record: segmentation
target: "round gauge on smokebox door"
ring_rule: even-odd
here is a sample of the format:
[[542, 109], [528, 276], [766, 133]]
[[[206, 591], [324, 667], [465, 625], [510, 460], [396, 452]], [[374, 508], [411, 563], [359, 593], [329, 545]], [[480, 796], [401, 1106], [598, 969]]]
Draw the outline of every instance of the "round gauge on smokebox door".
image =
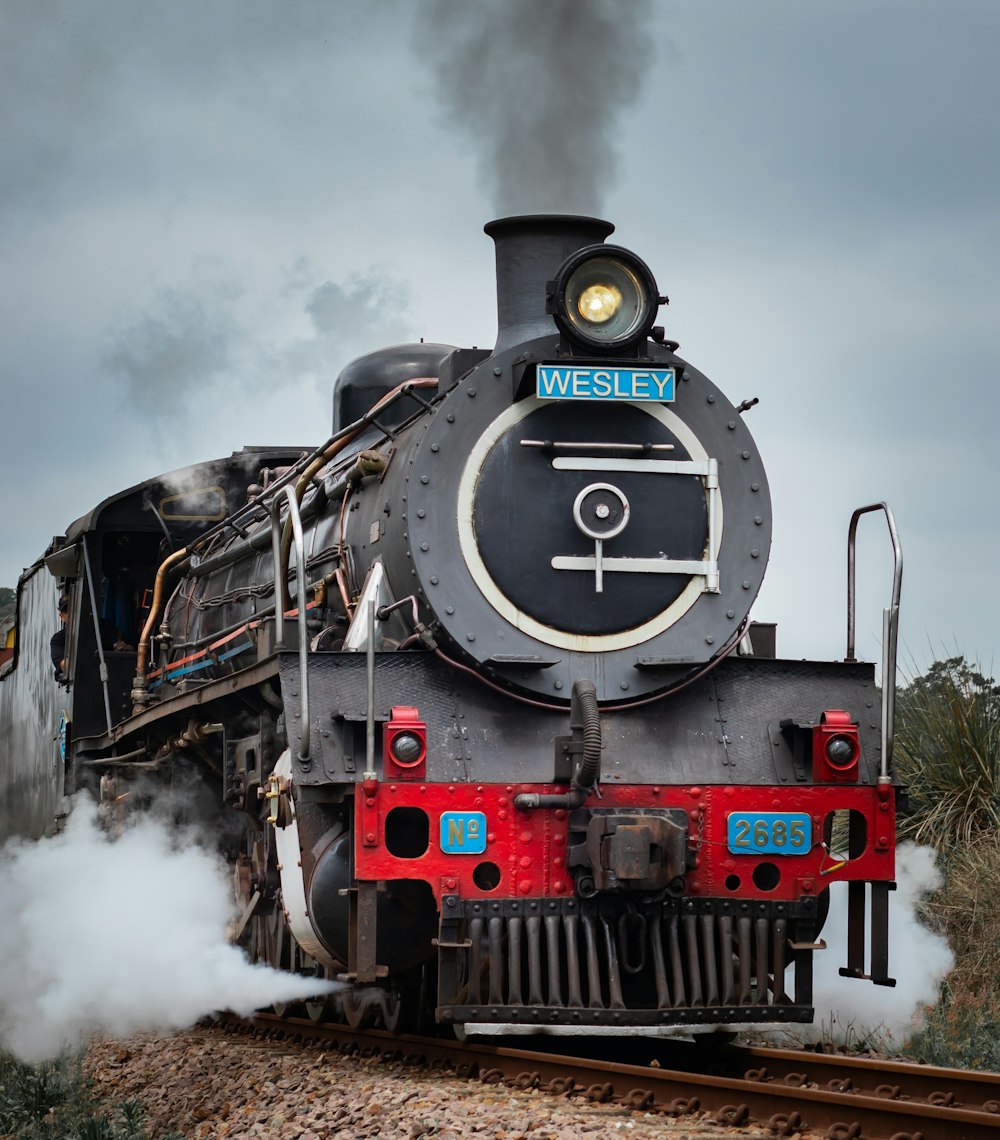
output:
[[676, 433], [663, 421], [672, 415], [657, 404], [655, 413], [630, 404], [594, 405], [567, 401], [541, 405], [508, 428], [491, 448], [479, 472], [474, 495], [474, 536], [481, 559], [496, 588], [518, 609], [549, 628], [599, 637], [640, 626], [668, 608], [688, 586], [690, 575], [628, 569], [635, 559], [701, 561], [709, 535], [704, 481], [696, 475], [664, 473], [657, 462], [693, 458]]

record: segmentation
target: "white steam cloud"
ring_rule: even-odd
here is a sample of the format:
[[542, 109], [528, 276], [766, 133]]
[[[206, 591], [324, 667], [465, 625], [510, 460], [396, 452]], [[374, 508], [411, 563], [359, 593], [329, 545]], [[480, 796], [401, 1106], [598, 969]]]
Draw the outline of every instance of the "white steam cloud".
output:
[[0, 1043], [24, 1061], [44, 1060], [97, 1034], [115, 1037], [146, 1030], [180, 1030], [215, 1010], [228, 1009], [245, 1016], [273, 1002], [297, 1000], [342, 988], [335, 983], [288, 974], [250, 963], [239, 948], [227, 942], [226, 928], [235, 911], [231, 884], [221, 858], [200, 845], [192, 832], [179, 832], [147, 817], [113, 840], [98, 827], [96, 806], [80, 797], [62, 834], [41, 841], [9, 843], [0, 854], [0, 962]]
[[890, 894], [889, 974], [896, 978], [896, 987], [880, 987], [874, 992], [870, 983], [839, 976], [839, 968], [846, 964], [847, 926], [846, 884], [832, 885], [830, 916], [823, 934], [829, 948], [816, 956], [814, 988], [815, 1026], [816, 1035], [841, 1041], [873, 1036], [890, 1038], [890, 1043], [900, 1047], [918, 1026], [922, 1009], [937, 1002], [939, 983], [955, 963], [946, 939], [920, 923], [917, 912], [922, 898], [940, 886], [942, 880], [932, 849], [903, 843], [897, 850], [897, 890]]

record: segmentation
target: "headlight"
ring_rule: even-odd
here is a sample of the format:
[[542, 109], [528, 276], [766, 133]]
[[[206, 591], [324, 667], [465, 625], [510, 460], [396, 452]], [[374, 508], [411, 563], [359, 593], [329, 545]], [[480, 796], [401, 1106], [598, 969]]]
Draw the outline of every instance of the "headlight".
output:
[[852, 765], [856, 758], [856, 746], [854, 741], [846, 735], [834, 735], [827, 741], [825, 750], [827, 759], [831, 766], [837, 769], [844, 769]]
[[394, 759], [400, 766], [409, 766], [415, 764], [420, 758], [423, 752], [423, 743], [415, 734], [407, 732], [401, 732], [394, 737], [391, 744], [391, 752]]
[[652, 327], [660, 302], [655, 281], [648, 267], [636, 255], [618, 247], [599, 245], [579, 250], [564, 263], [552, 285], [549, 308], [561, 330], [585, 347], [606, 348], [626, 347], [645, 337]]

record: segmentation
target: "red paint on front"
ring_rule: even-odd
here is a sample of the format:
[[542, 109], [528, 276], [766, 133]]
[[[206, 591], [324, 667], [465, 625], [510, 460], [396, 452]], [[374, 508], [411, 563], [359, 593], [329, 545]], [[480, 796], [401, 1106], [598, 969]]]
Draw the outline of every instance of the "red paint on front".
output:
[[[688, 815], [688, 843], [697, 865], [686, 874], [686, 896], [791, 899], [817, 894], [834, 881], [893, 881], [894, 875], [895, 789], [889, 786], [619, 786], [602, 783], [600, 800], [592, 795], [583, 807], [608, 809], [683, 808]], [[355, 875], [361, 880], [420, 879], [430, 882], [436, 893], [485, 898], [567, 896], [574, 894], [573, 876], [567, 866], [568, 816], [565, 809], [517, 810], [512, 802], [519, 792], [560, 792], [566, 788], [553, 785], [412, 784], [367, 781], [356, 797], [355, 824]], [[805, 812], [812, 818], [812, 848], [802, 855], [734, 854], [728, 850], [726, 820], [730, 812]], [[415, 858], [393, 857], [384, 846], [384, 827], [387, 814], [398, 807], [419, 808], [428, 816], [430, 840], [426, 853]], [[443, 812], [483, 812], [486, 817], [487, 845], [483, 854], [457, 854], [441, 851], [438, 823]], [[857, 812], [864, 818], [867, 840], [863, 853], [851, 861], [830, 852], [823, 843], [825, 823], [835, 813]], [[495, 864], [501, 877], [495, 889], [485, 890], [476, 885], [475, 870], [485, 863]], [[769, 862], [780, 875], [772, 890], [760, 890], [753, 882], [754, 869]]]

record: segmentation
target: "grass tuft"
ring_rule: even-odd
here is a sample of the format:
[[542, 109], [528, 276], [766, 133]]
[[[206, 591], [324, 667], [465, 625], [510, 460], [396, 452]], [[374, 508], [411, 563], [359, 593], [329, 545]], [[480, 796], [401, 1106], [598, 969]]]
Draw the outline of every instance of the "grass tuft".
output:
[[1000, 831], [1000, 687], [958, 656], [932, 665], [925, 675], [915, 678], [898, 692], [893, 766], [899, 779], [909, 788], [910, 812], [899, 823], [899, 835], [946, 852], [973, 841], [977, 835]]
[[908, 1044], [908, 1052], [920, 1060], [939, 1065], [1000, 1071], [1000, 903], [995, 886], [1000, 879], [1000, 686], [960, 656], [937, 662], [901, 689], [898, 696], [894, 764], [896, 774], [909, 791], [909, 813], [898, 821], [899, 835], [936, 848], [945, 884], [922, 902], [922, 915], [929, 926], [947, 937], [956, 963], [942, 986], [939, 1004], [925, 1011], [920, 1026]]
[[[144, 1140], [152, 1140], [147, 1134], [142, 1106], [135, 1100], [112, 1106], [101, 1104], [95, 1097], [90, 1083], [83, 1074], [80, 1058], [67, 1055], [36, 1065], [25, 1064], [0, 1051], [0, 1140]], [[172, 1134], [160, 1140], [181, 1140], [180, 1134]]]

